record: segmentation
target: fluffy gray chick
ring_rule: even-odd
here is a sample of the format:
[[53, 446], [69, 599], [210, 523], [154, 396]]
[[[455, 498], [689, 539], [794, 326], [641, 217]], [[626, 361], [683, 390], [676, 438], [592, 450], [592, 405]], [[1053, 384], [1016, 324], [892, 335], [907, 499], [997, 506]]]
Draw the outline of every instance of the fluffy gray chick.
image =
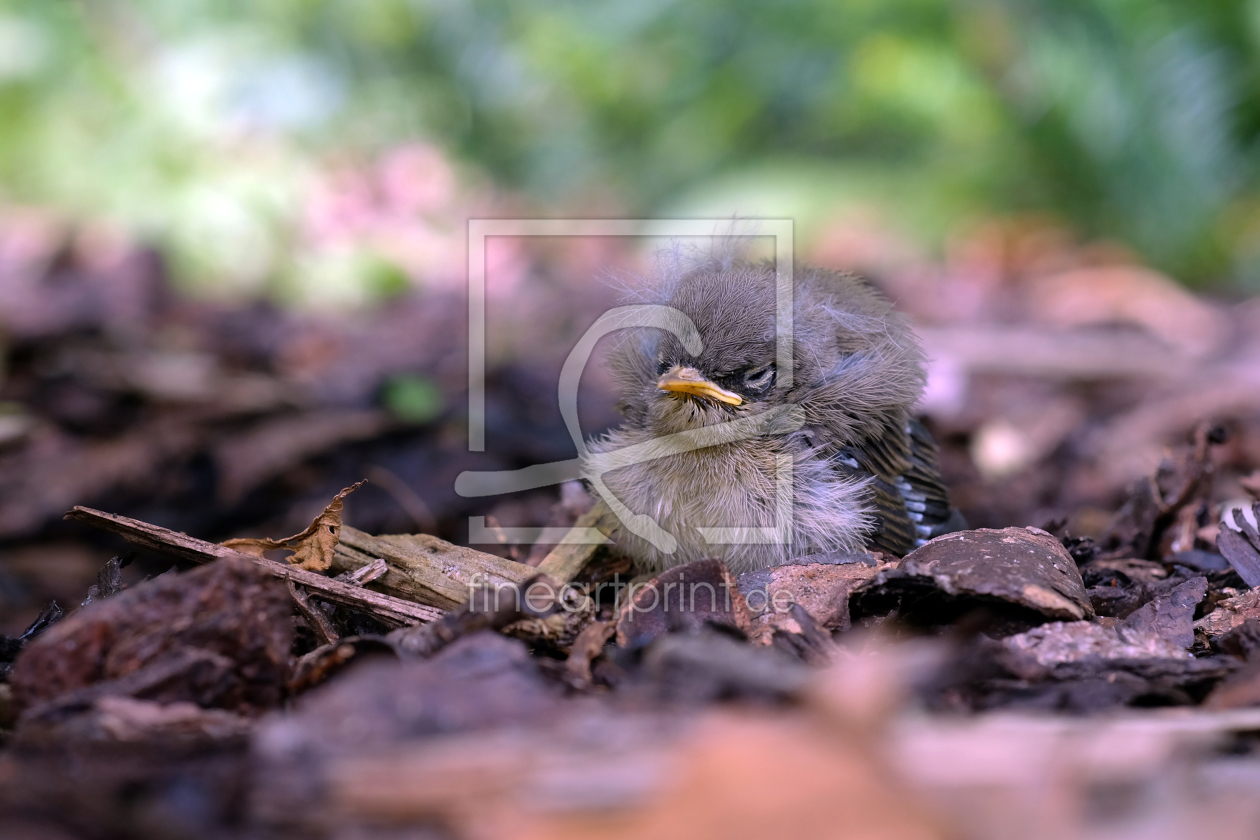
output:
[[[775, 365], [775, 275], [772, 265], [713, 263], [670, 277], [652, 301], [676, 308], [694, 321], [704, 346], [691, 355], [676, 336], [664, 330], [646, 329], [619, 345], [611, 364], [621, 389], [624, 425], [590, 444], [593, 452], [611, 453], [638, 443], [650, 447], [665, 436], [797, 406], [803, 422], [794, 429], [658, 457], [603, 473], [606, 486], [632, 512], [649, 516], [678, 541], [670, 554], [623, 527], [613, 539], [647, 571], [710, 557], [722, 558], [736, 572], [781, 564], [804, 555], [875, 548], [900, 556], [932, 537], [965, 527], [940, 479], [935, 442], [910, 413], [923, 392], [925, 377], [922, 348], [907, 323], [884, 298], [857, 276], [803, 267], [794, 272], [793, 377], [787, 387]], [[742, 538], [710, 543], [699, 529], [768, 529], [776, 526], [776, 473], [785, 460], [791, 467], [792, 515], [778, 542]]]

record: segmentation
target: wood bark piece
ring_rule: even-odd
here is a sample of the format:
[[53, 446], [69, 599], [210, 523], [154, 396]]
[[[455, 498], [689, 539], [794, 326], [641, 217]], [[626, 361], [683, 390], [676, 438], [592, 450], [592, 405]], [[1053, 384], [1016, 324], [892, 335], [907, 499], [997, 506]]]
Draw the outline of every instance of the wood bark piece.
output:
[[[1233, 525], [1237, 527], [1236, 532], [1224, 521], [1217, 539], [1218, 547], [1222, 554], [1248, 586], [1254, 589], [1260, 585], [1260, 532], [1244, 518], [1242, 508], [1234, 508], [1232, 512]], [[1251, 506], [1253, 517], [1260, 523], [1260, 501]]]
[[467, 601], [471, 592], [481, 585], [516, 586], [539, 572], [533, 567], [455, 544], [424, 534], [371, 535], [350, 527], [343, 527], [340, 542], [333, 556], [332, 570], [336, 572], [353, 571], [378, 559], [386, 561], [389, 571], [374, 584], [398, 597], [446, 610], [452, 609]]
[[559, 584], [534, 571], [528, 580], [519, 586], [503, 587], [484, 585], [474, 590], [470, 599], [435, 622], [401, 629], [390, 633], [388, 638], [399, 652], [422, 657], [431, 656], [461, 638], [485, 630], [500, 631], [523, 618], [542, 617], [550, 614], [557, 606], [555, 597]]
[[1169, 592], [1152, 600], [1130, 615], [1123, 624], [1131, 633], [1156, 635], [1183, 649], [1189, 649], [1194, 643], [1195, 636], [1193, 622], [1197, 606], [1207, 595], [1208, 587], [1207, 578], [1196, 577], [1179, 584]]
[[308, 625], [319, 641], [321, 645], [330, 645], [337, 641], [340, 637], [328, 616], [316, 605], [312, 604], [307, 593], [292, 581], [286, 581], [289, 593], [300, 614], [305, 618]]
[[379, 636], [354, 636], [343, 638], [334, 643], [321, 646], [299, 657], [294, 664], [287, 687], [290, 695], [294, 696], [324, 682], [351, 662], [358, 662], [370, 658], [397, 660], [399, 656], [396, 647]]
[[1123, 621], [1108, 627], [1086, 621], [1049, 623], [1003, 640], [1004, 647], [1015, 656], [1015, 669], [1034, 677], [1038, 668], [1053, 668], [1058, 665], [1092, 660], [1189, 659], [1188, 648], [1194, 643], [1193, 616], [1195, 606], [1206, 595], [1207, 581], [1201, 577], [1186, 581], [1169, 593], [1147, 604]]
[[120, 744], [142, 751], [147, 747], [154, 750], [186, 750], [190, 749], [247, 747], [253, 722], [249, 718], [220, 709], [206, 709], [190, 702], [162, 702], [115, 695], [105, 695], [80, 702], [65, 714], [25, 720], [19, 733], [15, 735], [15, 744], [26, 750], [59, 750], [70, 744]]
[[389, 565], [382, 559], [378, 558], [371, 563], [352, 571], [339, 574], [336, 579], [343, 582], [364, 586], [387, 574]]
[[65, 517], [88, 524], [119, 535], [130, 542], [173, 557], [199, 563], [207, 563], [227, 557], [239, 557], [255, 563], [275, 577], [299, 584], [328, 601], [358, 609], [392, 627], [433, 620], [441, 616], [442, 611], [433, 607], [334, 580], [319, 574], [265, 559], [252, 557], [223, 546], [194, 538], [185, 534], [133, 519], [76, 505]]
[[[562, 583], [571, 581], [580, 573], [603, 546], [595, 544], [562, 543], [554, 548], [543, 560], [538, 567], [539, 571]], [[601, 500], [578, 519], [570, 533], [574, 534], [590, 528], [595, 528], [606, 536], [610, 535], [618, 524], [616, 516]]]
[[669, 568], [645, 583], [630, 585], [616, 622], [616, 637], [618, 645], [643, 644], [673, 630], [684, 628], [698, 628], [710, 623], [726, 625], [746, 634], [751, 633], [751, 620], [747, 603], [733, 575], [721, 560], [705, 559]]
[[162, 575], [84, 608], [56, 624], [30, 644], [15, 663], [11, 680], [16, 703], [27, 711], [72, 697], [72, 706], [108, 694], [132, 696], [164, 702], [188, 701], [248, 714], [270, 709], [281, 702], [292, 640], [291, 608], [285, 588], [246, 558], [229, 558], [179, 575]]
[[780, 628], [793, 633], [801, 633], [803, 629], [792, 615], [792, 605], [799, 605], [825, 630], [846, 630], [850, 629], [849, 598], [852, 591], [881, 572], [892, 567], [887, 563], [877, 564], [872, 557], [871, 562], [790, 564], [745, 573], [739, 576], [738, 585], [746, 600], [753, 617], [751, 639], [756, 644], [770, 644], [775, 630]]
[[594, 621], [582, 630], [573, 644], [565, 665], [566, 673], [572, 682], [579, 687], [589, 686], [592, 680], [591, 663], [602, 654], [604, 648], [617, 632], [615, 622]]
[[1260, 619], [1260, 590], [1253, 589], [1242, 592], [1219, 603], [1212, 612], [1195, 622], [1195, 628], [1210, 638], [1224, 635], [1250, 619]]
[[407, 741], [507, 725], [542, 724], [565, 711], [561, 687], [543, 677], [538, 661], [524, 644], [492, 632], [477, 632], [458, 639], [428, 659], [397, 659], [385, 655], [330, 681], [289, 714], [272, 718], [273, 728], [292, 732], [291, 742], [311, 758], [335, 754], [388, 751]]
[[902, 617], [915, 623], [942, 624], [980, 606], [997, 607], [1019, 622], [1034, 626], [1049, 620], [1080, 620], [1094, 616], [1076, 563], [1054, 536], [1037, 528], [1011, 528], [963, 531], [938, 537], [907, 555], [898, 568], [886, 570], [855, 591], [849, 603], [853, 618], [883, 614], [900, 607]]
[[1154, 474], [1144, 477], [1133, 485], [1125, 502], [1097, 540], [1104, 557], [1159, 559], [1172, 551], [1171, 542], [1175, 538], [1178, 519], [1187, 507], [1191, 508], [1191, 522], [1187, 522], [1188, 538], [1193, 543], [1194, 531], [1194, 509], [1211, 497], [1213, 469], [1211, 458], [1211, 449], [1223, 440], [1220, 432], [1212, 423], [1200, 422], [1194, 429], [1192, 446], [1180, 448], [1173, 457], [1163, 459]]
[[[549, 554], [537, 568], [448, 542], [427, 534], [370, 535], [349, 527], [342, 527], [340, 542], [334, 554], [332, 569], [339, 572], [353, 571], [379, 558], [385, 560], [389, 568], [378, 584], [385, 590], [400, 597], [445, 609], [452, 609], [468, 601], [470, 591], [482, 585], [500, 586], [519, 585], [537, 572], [563, 585], [580, 573], [603, 546], [599, 544], [562, 543]], [[572, 529], [573, 535], [594, 527], [606, 534], [611, 532], [617, 521], [602, 502], [580, 518]]]

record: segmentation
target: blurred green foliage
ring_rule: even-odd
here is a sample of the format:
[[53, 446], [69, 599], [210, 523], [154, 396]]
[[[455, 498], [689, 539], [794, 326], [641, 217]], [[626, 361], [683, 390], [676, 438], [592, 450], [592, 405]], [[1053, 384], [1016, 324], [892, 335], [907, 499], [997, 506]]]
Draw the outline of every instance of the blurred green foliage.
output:
[[989, 213], [1050, 212], [1087, 235], [1115, 237], [1186, 282], [1260, 284], [1260, 0], [910, 0], [888, 1], [610, 0], [444, 0], [94, 1], [0, 0], [0, 191], [11, 200], [49, 203], [112, 218], [158, 239], [189, 275], [223, 273], [257, 284], [278, 270], [307, 180], [329, 154], [366, 153], [417, 137], [434, 138], [471, 168], [554, 207], [615, 206], [629, 213], [662, 212], [696, 191], [747, 170], [788, 171], [805, 190], [842, 190], [852, 180], [926, 226], [929, 239], [958, 220]]
[[441, 388], [433, 381], [424, 377], [408, 374], [398, 374], [387, 380], [383, 386], [382, 401], [385, 407], [398, 419], [408, 423], [421, 424], [429, 422], [439, 416], [443, 408], [443, 396]]

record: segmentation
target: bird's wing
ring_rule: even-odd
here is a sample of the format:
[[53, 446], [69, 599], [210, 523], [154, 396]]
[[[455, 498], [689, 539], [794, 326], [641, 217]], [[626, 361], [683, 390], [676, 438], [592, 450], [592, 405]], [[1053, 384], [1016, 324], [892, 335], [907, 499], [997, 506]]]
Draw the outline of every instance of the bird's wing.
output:
[[[948, 533], [967, 528], [967, 523], [958, 510], [951, 506], [948, 491], [940, 475], [937, 444], [927, 429], [915, 419], [906, 423], [906, 432], [910, 440], [911, 468], [903, 475], [910, 487], [909, 491], [903, 491], [911, 511], [923, 514], [918, 524], [923, 541]], [[917, 510], [918, 503], [923, 505], [922, 511]]]
[[903, 426], [886, 425], [881, 433], [859, 442], [839, 447], [834, 457], [837, 468], [851, 474], [870, 478], [877, 523], [870, 540], [873, 547], [900, 557], [932, 537], [966, 526], [957, 512], [950, 505], [947, 491], [940, 477], [935, 443], [927, 429], [912, 419]]

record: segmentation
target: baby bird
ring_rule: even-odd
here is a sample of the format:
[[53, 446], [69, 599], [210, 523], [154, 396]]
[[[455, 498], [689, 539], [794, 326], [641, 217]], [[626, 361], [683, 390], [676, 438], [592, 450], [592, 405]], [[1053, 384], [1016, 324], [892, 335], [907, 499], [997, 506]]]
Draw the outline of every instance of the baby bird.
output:
[[[674, 539], [669, 546], [623, 525], [612, 538], [645, 572], [715, 556], [737, 572], [782, 564], [807, 555], [875, 549], [901, 556], [932, 537], [966, 527], [940, 479], [935, 442], [911, 414], [925, 384], [923, 349], [907, 323], [880, 294], [855, 275], [798, 267], [793, 278], [792, 370], [789, 378], [776, 368], [776, 274], [771, 264], [711, 260], [671, 276], [649, 301], [679, 310], [696, 325], [701, 343], [699, 350], [665, 329], [642, 328], [616, 350], [610, 365], [621, 389], [624, 425], [591, 442], [589, 460], [604, 460], [603, 484], [631, 513], [649, 516]], [[793, 423], [769, 423], [757, 433], [694, 448], [652, 448], [658, 441], [695, 430], [702, 435], [734, 420], [762, 417], [775, 410], [792, 413]], [[618, 450], [634, 446], [652, 456], [608, 469]]]

